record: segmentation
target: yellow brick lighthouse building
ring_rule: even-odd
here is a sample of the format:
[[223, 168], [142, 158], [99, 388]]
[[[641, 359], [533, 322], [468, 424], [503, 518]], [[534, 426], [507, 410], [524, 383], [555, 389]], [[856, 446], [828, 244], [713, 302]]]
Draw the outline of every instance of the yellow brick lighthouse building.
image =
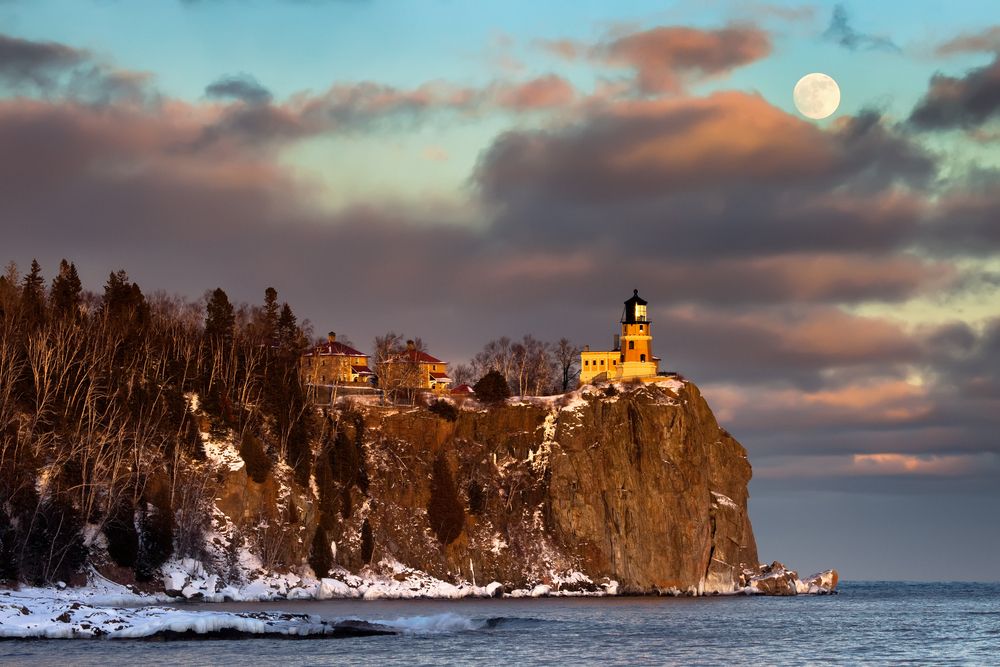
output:
[[581, 354], [580, 385], [601, 381], [644, 380], [656, 379], [659, 369], [659, 358], [653, 356], [651, 322], [648, 318], [647, 302], [638, 296], [638, 291], [634, 290], [633, 296], [624, 302], [624, 308], [621, 320], [621, 333], [615, 335], [614, 349], [610, 351], [591, 351], [587, 345]]

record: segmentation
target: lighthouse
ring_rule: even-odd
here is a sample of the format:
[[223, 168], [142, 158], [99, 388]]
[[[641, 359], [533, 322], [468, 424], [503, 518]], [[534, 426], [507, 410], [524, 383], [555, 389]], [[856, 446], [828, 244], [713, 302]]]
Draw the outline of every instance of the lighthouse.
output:
[[604, 381], [645, 380], [655, 379], [658, 373], [659, 359], [652, 354], [652, 325], [648, 315], [648, 302], [640, 297], [636, 288], [632, 296], [625, 301], [620, 322], [620, 333], [615, 336], [614, 350], [605, 351], [593, 351], [587, 346], [581, 354], [580, 384]]

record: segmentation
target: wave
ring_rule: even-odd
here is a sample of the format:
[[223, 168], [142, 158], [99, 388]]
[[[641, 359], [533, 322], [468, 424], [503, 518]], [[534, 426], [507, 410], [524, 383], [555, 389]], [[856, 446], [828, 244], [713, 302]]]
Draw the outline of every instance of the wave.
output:
[[439, 634], [487, 630], [515, 623], [537, 623], [539, 619], [534, 619], [511, 617], [489, 617], [481, 618], [465, 616], [453, 613], [441, 613], [441, 614], [401, 617], [389, 620], [372, 620], [372, 624], [379, 627], [386, 627], [404, 634]]

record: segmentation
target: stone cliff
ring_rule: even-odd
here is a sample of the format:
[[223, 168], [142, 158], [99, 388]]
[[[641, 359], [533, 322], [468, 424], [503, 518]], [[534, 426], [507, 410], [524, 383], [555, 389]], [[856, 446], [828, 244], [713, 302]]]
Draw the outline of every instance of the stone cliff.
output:
[[342, 459], [356, 457], [360, 474], [338, 482], [338, 512], [327, 535], [335, 549], [335, 563], [354, 572], [387, 560], [446, 581], [501, 582], [512, 588], [539, 586], [586, 588], [617, 581], [619, 592], [722, 592], [737, 589], [744, 567], [757, 568], [756, 546], [747, 512], [747, 484], [752, 474], [745, 450], [717, 422], [695, 384], [666, 379], [658, 384], [584, 389], [562, 397], [516, 400], [486, 408], [471, 401], [452, 415], [438, 416], [424, 407], [408, 408], [358, 405], [340, 416], [342, 440], [355, 445]]

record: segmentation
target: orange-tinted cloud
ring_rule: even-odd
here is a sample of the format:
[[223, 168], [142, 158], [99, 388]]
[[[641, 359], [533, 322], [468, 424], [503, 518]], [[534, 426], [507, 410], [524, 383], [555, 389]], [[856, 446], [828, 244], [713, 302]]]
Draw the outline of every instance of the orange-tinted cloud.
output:
[[940, 44], [935, 50], [936, 55], [949, 56], [963, 53], [988, 52], [1000, 52], [1000, 26], [993, 26], [982, 31], [973, 33], [965, 33]]
[[770, 55], [772, 47], [768, 34], [758, 28], [747, 26], [735, 26], [712, 30], [704, 30], [679, 26], [655, 28], [621, 37], [599, 48], [598, 52], [611, 64], [633, 68], [636, 72], [638, 88], [645, 93], [676, 93], [682, 90], [687, 82], [721, 75]]
[[568, 81], [561, 77], [551, 74], [516, 84], [505, 84], [497, 85], [490, 95], [498, 106], [517, 111], [525, 111], [550, 108], [567, 107], [572, 104], [576, 97], [575, 89]]
[[914, 455], [894, 453], [812, 456], [805, 454], [779, 461], [769, 460], [754, 467], [754, 477], [774, 480], [783, 479], [849, 478], [854, 477], [913, 477], [960, 478], [978, 474], [987, 475], [1000, 469], [1000, 457], [993, 453], [941, 455]]

